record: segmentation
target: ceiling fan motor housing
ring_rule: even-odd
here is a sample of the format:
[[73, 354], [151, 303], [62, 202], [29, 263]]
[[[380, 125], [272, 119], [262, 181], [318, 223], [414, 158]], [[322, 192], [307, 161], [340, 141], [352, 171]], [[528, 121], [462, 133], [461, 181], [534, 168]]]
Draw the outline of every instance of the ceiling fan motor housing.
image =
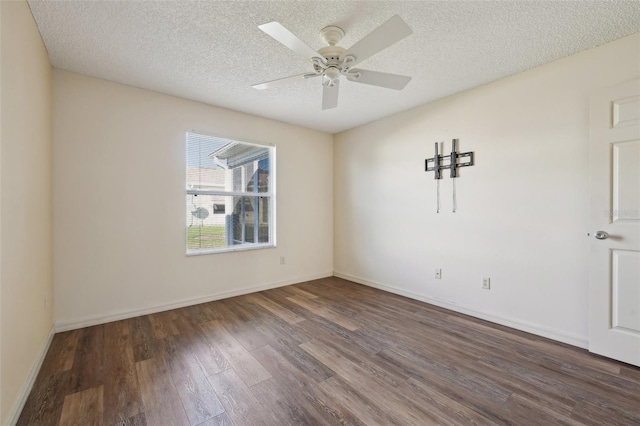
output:
[[333, 87], [342, 75], [348, 76], [352, 78], [358, 78], [359, 74], [355, 73], [349, 73], [349, 62], [351, 62], [353, 57], [349, 56], [341, 58], [346, 49], [336, 45], [344, 36], [344, 31], [340, 28], [336, 26], [329, 26], [324, 28], [320, 31], [323, 38], [328, 45], [318, 50], [324, 61], [314, 61], [314, 69], [316, 73], [323, 75], [323, 85]]
[[350, 63], [354, 60], [353, 56], [340, 57], [347, 50], [341, 47], [333, 45], [329, 45], [318, 50], [319, 55], [321, 55], [323, 60], [313, 61], [314, 65], [314, 71], [318, 74], [323, 75], [323, 84], [332, 87], [339, 79], [341, 74], [351, 78], [356, 79], [360, 76], [358, 73], [349, 72], [350, 68]]

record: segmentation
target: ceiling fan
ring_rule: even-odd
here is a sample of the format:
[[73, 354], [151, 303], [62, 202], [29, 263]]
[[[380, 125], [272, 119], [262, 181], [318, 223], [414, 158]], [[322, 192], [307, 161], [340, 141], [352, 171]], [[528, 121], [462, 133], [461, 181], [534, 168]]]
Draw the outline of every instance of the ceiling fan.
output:
[[308, 58], [313, 66], [313, 71], [258, 84], [251, 86], [259, 90], [263, 90], [285, 84], [297, 79], [304, 78], [322, 77], [323, 93], [322, 106], [323, 110], [334, 108], [338, 105], [338, 94], [341, 75], [350, 81], [398, 90], [402, 90], [411, 81], [411, 77], [400, 75], [353, 68], [356, 65], [412, 34], [412, 29], [396, 14], [348, 49], [336, 45], [344, 36], [344, 32], [341, 28], [334, 26], [329, 26], [322, 29], [321, 33], [328, 46], [315, 51], [277, 21], [258, 26], [261, 30], [285, 46], [297, 53]]

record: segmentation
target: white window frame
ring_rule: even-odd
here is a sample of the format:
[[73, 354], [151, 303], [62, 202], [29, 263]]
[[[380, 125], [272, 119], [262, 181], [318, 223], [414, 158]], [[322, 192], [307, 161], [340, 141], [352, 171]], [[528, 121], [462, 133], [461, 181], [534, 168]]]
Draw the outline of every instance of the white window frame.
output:
[[187, 150], [187, 139], [189, 133], [218, 138], [247, 145], [250, 145], [269, 149], [269, 181], [268, 192], [261, 192], [257, 193], [245, 192], [210, 190], [187, 189], [187, 157], [185, 157], [185, 171], [184, 175], [185, 179], [184, 185], [185, 191], [185, 195], [197, 195], [253, 197], [269, 197], [268, 217], [269, 225], [269, 243], [246, 243], [216, 248], [188, 249], [188, 233], [186, 225], [184, 238], [186, 253], [187, 256], [194, 256], [211, 254], [272, 248], [276, 248], [276, 144], [252, 142], [244, 140], [232, 139], [227, 137], [200, 131], [192, 130], [187, 130], [184, 135], [185, 153]]

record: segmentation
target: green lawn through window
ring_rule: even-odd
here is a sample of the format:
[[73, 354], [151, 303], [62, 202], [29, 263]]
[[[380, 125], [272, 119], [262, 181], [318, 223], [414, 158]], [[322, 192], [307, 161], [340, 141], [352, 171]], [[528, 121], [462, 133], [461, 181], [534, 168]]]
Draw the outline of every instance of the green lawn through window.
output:
[[212, 248], [225, 247], [225, 226], [193, 226], [187, 228], [187, 248], [190, 249]]

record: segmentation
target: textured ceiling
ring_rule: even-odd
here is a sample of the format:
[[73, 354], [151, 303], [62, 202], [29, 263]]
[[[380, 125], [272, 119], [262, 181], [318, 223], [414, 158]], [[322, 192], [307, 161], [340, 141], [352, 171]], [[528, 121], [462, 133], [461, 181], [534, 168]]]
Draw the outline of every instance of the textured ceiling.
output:
[[[185, 1], [28, 1], [54, 67], [224, 107], [332, 133], [342, 131], [599, 45], [640, 31], [640, 1], [469, 1]], [[347, 48], [395, 14], [399, 14], [414, 31], [412, 35], [360, 64], [361, 68], [412, 76], [412, 80], [402, 92], [342, 80], [338, 108], [321, 111], [322, 88], [319, 79], [301, 80], [288, 86], [259, 91], [252, 88], [252, 84], [310, 71], [312, 65], [258, 29], [258, 25], [273, 21], [280, 22], [314, 49], [325, 46], [318, 30], [329, 25], [338, 25], [347, 33], [339, 45]]]

